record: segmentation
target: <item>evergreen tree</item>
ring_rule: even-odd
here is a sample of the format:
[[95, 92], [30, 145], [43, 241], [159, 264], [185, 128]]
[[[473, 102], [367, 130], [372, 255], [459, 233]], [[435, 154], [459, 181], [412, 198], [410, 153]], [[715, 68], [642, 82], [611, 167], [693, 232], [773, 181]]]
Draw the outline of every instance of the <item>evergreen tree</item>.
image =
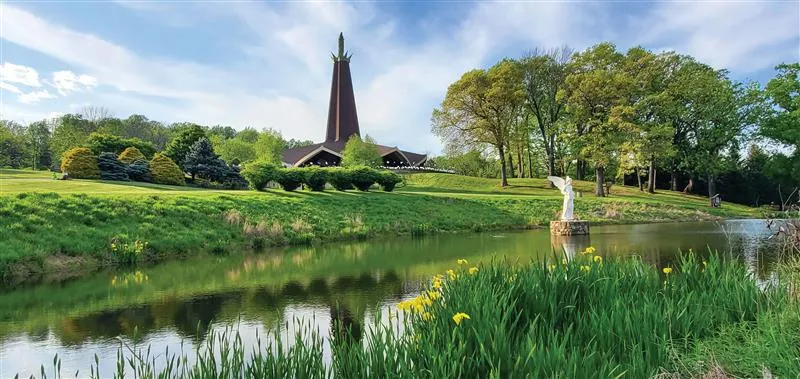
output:
[[219, 158], [219, 157], [214, 151], [210, 142], [207, 138], [202, 137], [193, 144], [185, 155], [184, 160], [183, 169], [190, 174], [193, 181], [197, 175], [202, 179], [212, 180], [220, 178], [219, 171], [223, 170], [222, 166], [227, 167]]
[[104, 180], [125, 181], [129, 180], [125, 164], [119, 161], [116, 154], [112, 152], [104, 152], [99, 155], [97, 164], [100, 171], [100, 178]]

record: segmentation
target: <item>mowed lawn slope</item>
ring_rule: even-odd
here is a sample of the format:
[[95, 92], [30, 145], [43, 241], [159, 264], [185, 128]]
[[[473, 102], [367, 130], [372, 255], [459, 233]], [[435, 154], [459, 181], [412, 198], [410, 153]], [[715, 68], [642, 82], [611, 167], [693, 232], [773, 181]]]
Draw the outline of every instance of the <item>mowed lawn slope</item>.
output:
[[[407, 184], [392, 193], [373, 191], [366, 193], [356, 191], [290, 192], [274, 189], [263, 192], [247, 191], [222, 191], [148, 184], [82, 180], [54, 181], [51, 174], [0, 169], [0, 260], [0, 281], [12, 282], [30, 278], [42, 273], [66, 270], [82, 270], [104, 264], [115, 264], [109, 248], [113, 239], [131, 242], [138, 240], [148, 243], [147, 253], [141, 258], [154, 260], [200, 252], [227, 253], [273, 245], [365, 238], [376, 235], [415, 234], [524, 228], [543, 226], [558, 215], [562, 198], [556, 189], [547, 189], [545, 181], [537, 179], [511, 180], [512, 188], [497, 188], [497, 181], [443, 174], [407, 174]], [[576, 200], [576, 215], [594, 223], [618, 223], [702, 220], [720, 217], [753, 217], [757, 213], [751, 208], [726, 203], [721, 209], [711, 209], [704, 198], [669, 193], [647, 194], [631, 188], [617, 188], [609, 198], [581, 197]], [[579, 191], [592, 183], [578, 182], [576, 186]]]

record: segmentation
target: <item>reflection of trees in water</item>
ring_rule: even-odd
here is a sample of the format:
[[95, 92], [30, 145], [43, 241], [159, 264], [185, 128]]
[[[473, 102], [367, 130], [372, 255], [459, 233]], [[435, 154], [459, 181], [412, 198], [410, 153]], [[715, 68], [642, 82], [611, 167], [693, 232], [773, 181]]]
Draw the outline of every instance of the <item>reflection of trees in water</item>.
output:
[[223, 305], [227, 301], [234, 301], [241, 298], [241, 292], [232, 292], [228, 293], [210, 295], [194, 298], [188, 301], [183, 302], [182, 306], [178, 307], [173, 319], [173, 326], [177, 329], [179, 336], [190, 339], [197, 343], [202, 341], [210, 328], [211, 322], [217, 318]]
[[95, 338], [101, 337], [108, 338], [113, 338], [119, 335], [133, 335], [134, 330], [149, 330], [155, 326], [155, 320], [148, 306], [139, 306], [123, 309], [106, 311], [79, 318], [67, 318], [62, 320], [57, 328], [54, 328], [54, 334], [65, 345], [81, 344], [90, 337]]
[[330, 306], [331, 327], [330, 334], [332, 338], [331, 343], [341, 347], [355, 343], [360, 342], [363, 334], [364, 311], [353, 312], [345, 306], [340, 304], [334, 304]]
[[[55, 335], [64, 345], [75, 345], [96, 337], [113, 338], [120, 335], [132, 336], [135, 328], [140, 338], [163, 328], [173, 328], [179, 336], [200, 343], [205, 339], [212, 323], [227, 319], [235, 320], [240, 314], [260, 320], [266, 328], [271, 328], [282, 321], [284, 310], [291, 304], [324, 304], [330, 307], [331, 317], [335, 320], [337, 331], [351, 333], [350, 338], [361, 339], [366, 310], [377, 306], [388, 298], [398, 297], [402, 294], [404, 281], [393, 271], [371, 274], [365, 273], [356, 277], [345, 276], [327, 280], [323, 278], [311, 279], [306, 286], [298, 281], [291, 281], [275, 288], [260, 287], [199, 296], [188, 299], [169, 299], [149, 304], [101, 312], [81, 317], [62, 319], [60, 323], [51, 327]], [[47, 338], [47, 329], [39, 333], [39, 338]]]

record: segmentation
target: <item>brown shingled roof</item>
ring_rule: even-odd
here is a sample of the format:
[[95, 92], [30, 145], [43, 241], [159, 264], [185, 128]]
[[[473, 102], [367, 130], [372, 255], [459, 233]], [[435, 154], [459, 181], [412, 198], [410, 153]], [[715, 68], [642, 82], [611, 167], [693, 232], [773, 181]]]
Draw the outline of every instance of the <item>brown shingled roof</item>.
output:
[[[322, 147], [341, 155], [346, 143], [340, 142], [326, 142], [284, 150], [282, 159], [283, 163], [293, 166], [297, 165], [304, 158], [311, 159], [307, 156]], [[377, 145], [380, 155], [384, 156], [396, 150], [401, 152], [409, 160], [409, 164], [418, 165], [426, 160], [427, 156], [423, 154], [414, 153], [406, 151], [393, 147], [381, 145]]]

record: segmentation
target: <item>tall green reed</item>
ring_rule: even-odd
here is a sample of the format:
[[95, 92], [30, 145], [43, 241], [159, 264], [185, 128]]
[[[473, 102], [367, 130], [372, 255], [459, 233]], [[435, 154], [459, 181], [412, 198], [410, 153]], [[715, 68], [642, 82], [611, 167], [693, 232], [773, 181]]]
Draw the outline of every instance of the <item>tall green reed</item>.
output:
[[705, 261], [692, 254], [683, 256], [679, 263], [661, 272], [635, 259], [605, 260], [587, 251], [569, 262], [537, 262], [522, 266], [497, 263], [473, 268], [463, 260], [451, 270], [432, 279], [428, 287], [419, 297], [400, 304], [388, 321], [377, 319], [374, 328], [362, 335], [335, 321], [329, 339], [331, 362], [324, 362], [325, 342], [318, 332], [307, 325], [298, 330], [289, 348], [276, 332], [265, 337], [269, 344], [261, 346], [261, 338], [248, 357], [239, 334], [226, 331], [211, 335], [204, 346], [196, 349], [196, 362], [190, 363], [186, 357], [168, 357], [166, 366], [156, 370], [149, 350], [139, 356], [132, 350], [118, 355], [117, 362], [126, 362], [138, 378], [278, 377], [326, 378], [335, 377], [521, 377], [586, 378], [649, 377], [663, 370], [675, 372], [675, 355], [690, 349], [698, 342], [712, 337], [724, 326], [756, 321], [762, 316], [781, 311], [788, 302], [785, 288], [778, 286], [759, 288], [743, 265], [713, 256]]

